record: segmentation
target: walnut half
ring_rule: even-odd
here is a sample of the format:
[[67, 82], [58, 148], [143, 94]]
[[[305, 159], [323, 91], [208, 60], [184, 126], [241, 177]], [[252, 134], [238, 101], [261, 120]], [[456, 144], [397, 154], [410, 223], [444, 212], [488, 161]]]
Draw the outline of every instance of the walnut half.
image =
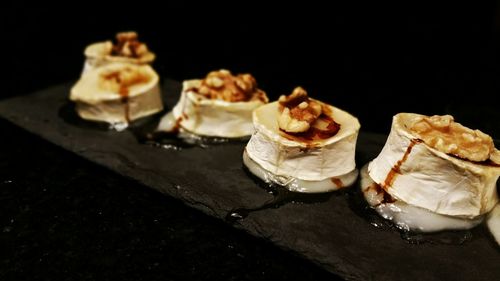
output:
[[498, 153], [494, 146], [492, 138], [479, 130], [472, 130], [458, 123], [454, 122], [454, 118], [450, 115], [440, 116], [437, 115], [429, 117], [425, 116], [415, 121], [409, 128], [412, 131], [428, 145], [442, 152], [466, 159], [476, 162], [480, 162], [488, 160], [492, 155], [492, 161], [497, 162]]
[[116, 34], [116, 44], [113, 44], [111, 54], [116, 56], [131, 57], [136, 58], [141, 57], [149, 52], [148, 48], [147, 48], [146, 44], [140, 42], [138, 38], [138, 34], [133, 31], [128, 32], [121, 32]]
[[201, 85], [197, 90], [199, 94], [209, 99], [217, 99], [232, 102], [242, 102], [259, 99], [267, 103], [267, 98], [264, 92], [258, 89], [256, 80], [251, 74], [240, 74], [233, 76], [230, 71], [222, 69], [218, 71], [213, 71], [208, 74], [206, 78], [202, 80]]
[[278, 120], [278, 124], [281, 130], [290, 133], [299, 133], [308, 131], [313, 123], [318, 119], [322, 112], [322, 107], [320, 103], [309, 99], [306, 91], [301, 87], [296, 87], [289, 96], [280, 96], [279, 101], [281, 112]]

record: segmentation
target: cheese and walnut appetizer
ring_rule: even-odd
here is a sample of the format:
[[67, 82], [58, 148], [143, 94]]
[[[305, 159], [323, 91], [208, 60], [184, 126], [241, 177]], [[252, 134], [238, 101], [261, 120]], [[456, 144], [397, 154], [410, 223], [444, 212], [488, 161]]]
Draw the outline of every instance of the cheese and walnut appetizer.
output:
[[159, 78], [155, 71], [148, 65], [139, 65], [127, 63], [111, 63], [92, 70], [84, 74], [71, 90], [70, 99], [76, 103], [76, 109], [79, 116], [84, 119], [89, 120], [106, 122], [120, 127], [124, 127], [134, 120], [153, 114], [162, 110], [163, 108], [161, 97], [158, 85]]
[[282, 185], [292, 191], [311, 193], [333, 191], [350, 185], [356, 180], [357, 172], [354, 159], [356, 142], [360, 125], [357, 119], [345, 111], [319, 101], [309, 98], [305, 89], [298, 87], [288, 96], [281, 96], [279, 100], [256, 109], [253, 114], [253, 119], [255, 131], [246, 147], [243, 157], [244, 163], [251, 172], [266, 182]]
[[172, 111], [163, 118], [158, 128], [159, 131], [174, 132], [186, 132], [201, 136], [215, 137], [238, 138], [248, 136], [253, 133], [252, 116], [252, 111], [268, 102], [268, 99], [264, 91], [258, 89], [255, 78], [249, 74], [243, 74], [233, 75], [227, 70], [214, 71], [209, 73], [206, 78], [199, 80], [190, 80], [184, 81], [180, 99]]
[[[456, 229], [473, 227], [481, 221], [482, 217], [492, 209], [498, 201], [496, 184], [500, 173], [500, 163], [499, 152], [495, 147], [491, 137], [478, 130], [473, 130], [455, 122], [452, 116], [427, 116], [409, 113], [401, 113], [394, 116], [391, 131], [382, 152], [368, 165], [368, 175], [376, 183], [363, 189], [371, 206], [404, 205], [422, 212], [426, 211], [428, 218], [423, 227], [410, 222], [407, 228], [425, 231], [436, 231], [444, 229]], [[430, 223], [436, 219], [440, 220], [439, 225]], [[392, 214], [386, 217], [395, 216], [393, 207]], [[402, 214], [396, 214], [396, 218]]]
[[84, 52], [86, 59], [83, 72], [84, 73], [97, 67], [110, 63], [117, 62], [137, 64], [151, 64], [155, 58], [155, 54], [149, 50], [146, 44], [139, 41], [137, 32], [130, 31], [132, 32], [121, 32], [116, 34], [116, 42], [108, 41], [100, 42], [89, 45]]

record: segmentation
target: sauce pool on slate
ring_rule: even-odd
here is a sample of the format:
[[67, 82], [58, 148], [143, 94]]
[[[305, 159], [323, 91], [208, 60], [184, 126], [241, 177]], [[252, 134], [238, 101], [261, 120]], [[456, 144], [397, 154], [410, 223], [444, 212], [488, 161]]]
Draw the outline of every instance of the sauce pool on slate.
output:
[[268, 209], [275, 209], [289, 203], [293, 203], [314, 204], [328, 201], [334, 193], [330, 192], [326, 193], [305, 193], [293, 192], [282, 186], [273, 183], [269, 184], [264, 182], [254, 175], [245, 167], [243, 167], [246, 174], [256, 183], [274, 197], [271, 199], [252, 207], [246, 207], [236, 208], [228, 212], [226, 216], [226, 222], [234, 223], [249, 216], [251, 213]]

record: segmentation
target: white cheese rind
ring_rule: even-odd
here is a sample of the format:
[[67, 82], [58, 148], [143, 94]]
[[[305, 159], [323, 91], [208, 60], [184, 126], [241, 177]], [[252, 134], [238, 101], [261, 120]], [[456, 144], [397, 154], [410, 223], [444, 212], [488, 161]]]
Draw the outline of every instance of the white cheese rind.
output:
[[278, 124], [278, 102], [274, 102], [261, 107], [254, 111], [253, 116], [255, 131], [246, 147], [247, 152], [249, 157], [264, 169], [277, 176], [292, 177], [300, 180], [313, 181], [319, 181], [352, 173], [356, 166], [354, 161], [356, 141], [360, 126], [358, 120], [348, 113], [330, 105], [335, 122], [341, 125], [339, 132], [334, 136], [323, 141], [313, 147], [309, 147], [306, 143], [290, 140], [280, 135]]
[[472, 218], [488, 213], [498, 201], [498, 197], [496, 189], [496, 183], [500, 174], [500, 168], [492, 166], [483, 165], [455, 158], [434, 149], [421, 142], [417, 142], [411, 149], [406, 159], [400, 166], [392, 182], [386, 183], [388, 175], [395, 166], [404, 156], [412, 142], [416, 137], [407, 129], [412, 122], [422, 115], [407, 113], [401, 113], [394, 116], [391, 131], [384, 147], [379, 155], [370, 164], [368, 168], [369, 175], [374, 181], [383, 186], [387, 183], [386, 192], [396, 198], [409, 204], [423, 208], [439, 214]]
[[[155, 71], [148, 65], [139, 66], [120, 63], [113, 63], [90, 71], [81, 77], [71, 90], [70, 99], [76, 103], [76, 110], [80, 117], [87, 120], [107, 122], [111, 124], [122, 123], [127, 123], [127, 119], [131, 121], [153, 114], [162, 110], [163, 106], [161, 98], [161, 93], [158, 82], [159, 78]], [[129, 91], [126, 101], [127, 105], [118, 92], [106, 91], [99, 87], [99, 76], [104, 71], [116, 70], [123, 67], [142, 67], [151, 78], [148, 82], [130, 86]]]
[[320, 193], [334, 191], [350, 186], [356, 181], [358, 174], [357, 168], [349, 173], [332, 178], [328, 178], [320, 181], [313, 181], [303, 180], [287, 176], [278, 176], [266, 170], [250, 158], [245, 150], [243, 154], [243, 163], [251, 173], [267, 183], [274, 183], [283, 186], [293, 192], [312, 193]]
[[383, 203], [384, 195], [371, 188], [371, 185], [375, 183], [368, 174], [367, 169], [367, 165], [360, 169], [361, 185], [361, 189], [365, 199], [370, 206], [382, 217], [393, 222], [399, 229], [423, 232], [436, 232], [446, 230], [460, 230], [472, 228], [483, 222], [484, 216], [480, 216], [472, 219], [443, 215], [432, 212], [426, 209], [411, 205], [399, 200], [389, 203]]
[[171, 131], [174, 125], [178, 125], [180, 128], [192, 133], [203, 136], [237, 138], [251, 135], [254, 131], [252, 121], [252, 111], [266, 103], [262, 101], [258, 100], [243, 102], [229, 102], [221, 100], [207, 99], [203, 97], [191, 90], [200, 86], [201, 80], [189, 80], [183, 82], [183, 88], [180, 99], [172, 111], [163, 118], [157, 130], [164, 131]]

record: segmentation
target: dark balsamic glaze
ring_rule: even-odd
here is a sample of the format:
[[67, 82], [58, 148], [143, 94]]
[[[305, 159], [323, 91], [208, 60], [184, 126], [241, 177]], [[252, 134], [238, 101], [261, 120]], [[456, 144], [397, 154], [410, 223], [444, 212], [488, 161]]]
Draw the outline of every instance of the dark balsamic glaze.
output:
[[368, 188], [368, 190], [370, 190], [374, 191], [377, 195], [382, 194], [383, 194], [383, 198], [381, 202], [375, 206], [375, 207], [382, 204], [391, 203], [397, 201], [378, 184], [376, 183], [372, 183]]
[[380, 186], [386, 190], [391, 187], [397, 174], [400, 174], [400, 168], [402, 164], [406, 161], [414, 146], [419, 143], [422, 143], [422, 140], [416, 139], [412, 139], [403, 156], [402, 159], [397, 162], [391, 169], [383, 183]]
[[286, 132], [281, 129], [280, 128], [280, 132], [282, 136], [288, 139], [297, 141], [302, 142], [313, 145], [315, 144], [315, 142], [327, 139], [336, 135], [340, 129], [340, 124], [336, 123], [330, 116], [323, 114], [317, 119], [321, 119], [324, 122], [329, 123], [325, 130], [321, 130], [317, 128], [312, 127], [305, 132], [299, 133], [292, 133]]
[[125, 94], [122, 94], [122, 92], [120, 92], [121, 98], [121, 102], [124, 106], [124, 117], [127, 123], [129, 124], [131, 123], [130, 114], [130, 106], [129, 102], [128, 91], [125, 92]]
[[344, 186], [344, 185], [341, 179], [333, 177], [330, 180], [339, 188], [345, 187]]
[[[318, 118], [318, 121], [328, 125], [322, 129], [312, 126], [305, 132], [297, 133], [293, 133], [287, 132], [280, 128], [279, 133], [281, 136], [290, 140], [300, 142], [306, 144], [306, 150], [316, 148], [321, 146], [321, 142], [336, 135], [340, 131], [341, 125], [334, 121], [331, 109], [326, 105], [322, 103], [322, 112]], [[307, 100], [307, 97], [298, 99], [286, 102], [287, 103], [279, 103], [280, 111], [285, 107], [295, 107], [303, 101]]]
[[359, 179], [358, 180], [351, 188], [347, 189], [346, 195], [349, 208], [358, 216], [364, 219], [377, 228], [389, 230], [393, 226], [392, 222], [383, 218], [371, 207], [367, 203], [361, 190], [360, 185], [361, 183]]
[[246, 207], [236, 208], [229, 211], [225, 218], [227, 222], [234, 223], [249, 216], [251, 213], [268, 209], [275, 209], [289, 203], [312, 204], [324, 202], [328, 201], [333, 194], [332, 192], [326, 193], [302, 193], [290, 191], [283, 186], [272, 183], [266, 183], [254, 175], [243, 165], [244, 172], [260, 187], [273, 196], [271, 199], [251, 207]]

